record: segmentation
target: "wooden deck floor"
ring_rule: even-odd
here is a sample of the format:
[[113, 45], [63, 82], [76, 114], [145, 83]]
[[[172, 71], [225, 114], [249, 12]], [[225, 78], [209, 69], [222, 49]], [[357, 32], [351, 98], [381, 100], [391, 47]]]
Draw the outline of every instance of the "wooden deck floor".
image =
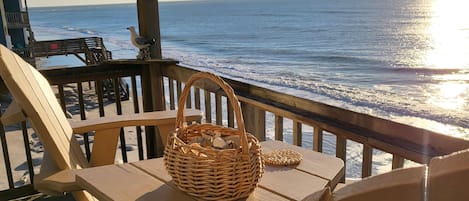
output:
[[75, 200], [71, 194], [67, 194], [63, 196], [53, 196], [45, 195], [41, 193], [40, 193], [26, 197], [21, 198], [13, 200], [14, 201], [75, 201]]

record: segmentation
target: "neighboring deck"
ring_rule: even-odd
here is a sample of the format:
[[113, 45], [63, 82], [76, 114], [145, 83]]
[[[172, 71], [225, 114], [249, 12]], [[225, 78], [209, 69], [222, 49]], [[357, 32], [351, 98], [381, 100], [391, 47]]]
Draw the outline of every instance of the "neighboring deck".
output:
[[[94, 64], [98, 64], [112, 59], [112, 53], [106, 49], [103, 42], [103, 39], [99, 37], [89, 37], [85, 38], [79, 38], [59, 40], [39, 41], [34, 42], [34, 55], [37, 57], [45, 57], [63, 55], [75, 55], [79, 59], [86, 65]], [[84, 57], [80, 55], [84, 53]]]
[[[34, 55], [37, 57], [64, 56], [73, 55], [81, 61], [82, 61], [84, 65], [93, 65], [100, 64], [112, 60], [112, 52], [106, 49], [106, 48], [101, 37], [87, 37], [85, 38], [78, 38], [58, 40], [38, 41], [34, 43]], [[125, 100], [129, 98], [129, 91], [125, 81], [119, 79], [117, 82], [121, 86], [117, 88], [114, 88], [111, 80], [103, 80], [102, 86], [107, 98], [114, 99], [114, 91], [119, 91], [120, 98]]]

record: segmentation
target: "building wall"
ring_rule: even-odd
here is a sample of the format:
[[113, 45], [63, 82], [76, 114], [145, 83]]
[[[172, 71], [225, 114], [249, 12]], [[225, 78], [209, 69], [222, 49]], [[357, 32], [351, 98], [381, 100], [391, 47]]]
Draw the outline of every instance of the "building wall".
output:
[[[0, 25], [2, 25], [0, 28], [0, 43], [4, 45], [5, 46], [7, 46], [6, 38], [4, 28], [5, 26], [2, 24], [4, 24], [3, 19], [4, 18], [0, 17]], [[0, 15], [3, 15], [2, 12], [1, 8], [0, 11]]]
[[21, 10], [20, 0], [6, 0], [6, 1], [4, 0], [5, 11], [8, 12], [20, 12]]
[[[8, 33], [11, 38], [11, 43], [14, 48], [22, 48], [26, 47], [27, 42], [26, 41], [25, 32], [24, 28], [19, 28], [15, 29], [8, 29]], [[6, 12], [20, 12], [24, 9], [22, 7], [22, 0], [3, 0], [5, 13]], [[6, 39], [5, 39], [5, 43], [6, 43]], [[4, 38], [6, 38], [7, 37], [2, 37]]]

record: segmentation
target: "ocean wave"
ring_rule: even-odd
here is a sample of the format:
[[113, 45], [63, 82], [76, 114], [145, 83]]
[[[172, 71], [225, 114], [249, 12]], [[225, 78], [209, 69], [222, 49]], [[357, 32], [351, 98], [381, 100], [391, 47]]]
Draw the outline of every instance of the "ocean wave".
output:
[[[307, 98], [314, 100], [321, 96], [323, 100], [334, 100], [330, 102], [325, 101], [326, 104], [334, 103], [334, 105], [359, 112], [366, 113], [384, 118], [390, 119], [394, 116], [411, 116], [466, 128], [469, 126], [468, 111], [451, 111], [443, 109], [439, 109], [430, 104], [422, 103], [420, 99], [408, 98], [403, 98], [402, 91], [396, 91], [391, 87], [358, 88], [344, 84], [337, 84], [329, 82], [327, 76], [313, 72], [309, 73], [285, 70], [271, 71], [241, 65], [235, 62], [216, 60], [206, 56], [200, 55], [188, 55], [175, 58], [180, 60], [182, 64], [188, 66], [202, 70], [214, 72], [225, 75], [233, 79], [258, 84], [262, 86], [295, 95], [299, 92]], [[332, 57], [341, 61], [355, 58]]]
[[85, 34], [94, 35], [99, 35], [99, 31], [90, 29], [85, 29], [77, 27], [63, 26], [62, 27], [62, 28], [68, 31], [77, 32]]
[[329, 62], [336, 63], [355, 64], [382, 64], [384, 65], [389, 63], [388, 61], [376, 59], [360, 57], [349, 56], [329, 55], [310, 55], [312, 56], [307, 56], [308, 59], [312, 61], [316, 61]]
[[407, 67], [391, 67], [393, 68], [389, 68], [389, 70], [397, 72], [409, 73], [424, 74], [428, 75], [443, 74], [462, 73], [469, 73], [469, 70], [467, 69], [458, 68], [454, 69], [440, 68], [441, 69], [435, 68], [427, 68]]

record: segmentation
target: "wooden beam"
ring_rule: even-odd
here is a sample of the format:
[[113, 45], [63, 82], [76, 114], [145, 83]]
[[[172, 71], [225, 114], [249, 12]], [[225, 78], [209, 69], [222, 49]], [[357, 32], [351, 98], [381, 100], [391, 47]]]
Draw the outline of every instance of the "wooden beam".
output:
[[139, 25], [139, 34], [143, 37], [147, 38], [151, 38], [155, 40], [155, 44], [150, 47], [150, 57], [153, 59], [162, 59], [161, 48], [160, 30], [159, 19], [159, 12], [158, 1], [152, 0], [137, 0], [138, 19]]
[[[341, 136], [336, 136], [336, 157], [342, 159], [344, 162], [344, 169], [346, 169], [346, 149], [347, 147], [346, 142], [346, 138], [345, 138]], [[345, 174], [341, 179], [340, 181], [343, 183], [345, 182]]]
[[252, 105], [248, 104], [244, 102], [241, 102], [241, 107], [246, 130], [247, 132], [252, 134], [252, 135], [256, 136], [259, 141], [265, 141], [266, 138], [265, 133], [265, 111], [258, 108]]
[[402, 168], [404, 165], [404, 158], [396, 154], [393, 154], [392, 167], [392, 169]]
[[[150, 51], [150, 59], [162, 59], [161, 47], [158, 1], [152, 0], [137, 0], [139, 31], [140, 36], [154, 40], [155, 44], [149, 47]], [[144, 85], [146, 89], [144, 90], [143, 97], [144, 112], [165, 110], [164, 91], [163, 78], [160, 71], [161, 65], [158, 63], [151, 62], [149, 67], [144, 70], [147, 73], [144, 77], [142, 74], [142, 90]], [[149, 158], [161, 156], [163, 155], [163, 143], [157, 129], [156, 131], [154, 127], [146, 127], [145, 131], [147, 138], [147, 152]]]
[[372, 170], [372, 164], [373, 148], [370, 146], [366, 144], [363, 144], [363, 150], [362, 169], [362, 178], [365, 178], [371, 176]]
[[318, 152], [322, 152], [323, 138], [323, 130], [318, 126], [314, 126], [313, 144], [313, 150]]
[[302, 146], [302, 124], [299, 122], [295, 120], [293, 120], [293, 144], [298, 146]]
[[281, 116], [275, 115], [275, 140], [282, 141], [283, 141], [283, 117]]

